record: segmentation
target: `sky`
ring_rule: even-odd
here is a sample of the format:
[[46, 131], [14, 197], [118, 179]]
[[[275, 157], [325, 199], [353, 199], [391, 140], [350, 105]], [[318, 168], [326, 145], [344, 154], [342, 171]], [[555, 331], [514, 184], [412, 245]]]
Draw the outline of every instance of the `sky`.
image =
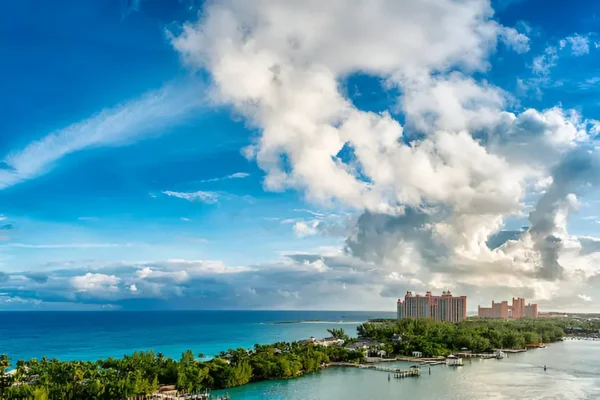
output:
[[539, 304], [540, 311], [597, 311], [600, 294], [600, 212], [598, 136], [600, 132], [600, 4], [594, 1], [522, 0], [381, 0], [357, 1], [350, 8], [345, 1], [142, 0], [36, 1], [2, 3], [0, 17], [0, 82], [2, 121], [0, 140], [0, 310], [306, 309], [394, 311], [396, 300], [407, 292], [444, 291], [468, 296], [468, 309], [517, 296]]

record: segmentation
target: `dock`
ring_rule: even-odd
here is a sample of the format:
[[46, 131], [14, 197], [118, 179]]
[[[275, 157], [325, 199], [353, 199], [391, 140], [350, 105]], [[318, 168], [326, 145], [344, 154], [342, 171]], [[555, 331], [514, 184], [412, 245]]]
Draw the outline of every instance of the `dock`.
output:
[[418, 368], [402, 369], [384, 366], [375, 365], [371, 364], [359, 364], [340, 362], [329, 363], [329, 367], [349, 367], [365, 369], [369, 369], [377, 371], [390, 373], [394, 375], [394, 378], [417, 377], [421, 375], [421, 370]]

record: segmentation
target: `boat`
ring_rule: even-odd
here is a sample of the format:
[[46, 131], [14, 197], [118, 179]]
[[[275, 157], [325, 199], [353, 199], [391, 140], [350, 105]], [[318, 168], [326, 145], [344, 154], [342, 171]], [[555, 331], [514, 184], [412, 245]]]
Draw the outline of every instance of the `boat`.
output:
[[495, 356], [497, 359], [501, 359], [505, 358], [506, 354], [502, 351], [498, 350], [495, 354]]

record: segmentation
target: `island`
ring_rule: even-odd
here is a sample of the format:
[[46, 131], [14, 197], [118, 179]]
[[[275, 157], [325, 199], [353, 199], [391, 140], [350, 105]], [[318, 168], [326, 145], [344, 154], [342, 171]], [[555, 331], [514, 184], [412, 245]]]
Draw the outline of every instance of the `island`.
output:
[[122, 358], [111, 358], [94, 361], [63, 361], [47, 358], [16, 361], [14, 366], [6, 355], [0, 356], [0, 398], [44, 400], [51, 399], [134, 399], [154, 395], [167, 386], [180, 394], [193, 395], [203, 399], [207, 390], [229, 388], [263, 380], [295, 378], [328, 367], [360, 366], [373, 360], [397, 359], [421, 361], [433, 358], [449, 356], [458, 352], [485, 353], [500, 350], [522, 350], [532, 344], [549, 343], [564, 339], [568, 332], [598, 332], [600, 322], [565, 318], [551, 319], [523, 319], [515, 321], [471, 319], [456, 323], [434, 321], [429, 319], [381, 320], [371, 321], [357, 326], [357, 337], [351, 338], [341, 329], [328, 329], [331, 336], [320, 340], [313, 338], [301, 341], [256, 345], [250, 349], [237, 348], [221, 352], [209, 360], [204, 360], [205, 356], [188, 350], [177, 360], [152, 351], [135, 352]]

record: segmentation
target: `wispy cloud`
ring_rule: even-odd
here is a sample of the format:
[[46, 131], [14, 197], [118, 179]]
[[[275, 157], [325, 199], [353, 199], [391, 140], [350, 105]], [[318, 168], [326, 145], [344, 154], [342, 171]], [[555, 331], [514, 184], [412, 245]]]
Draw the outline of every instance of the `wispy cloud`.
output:
[[124, 247], [130, 247], [132, 244], [105, 243], [72, 243], [50, 244], [33, 244], [13, 243], [2, 245], [1, 244], [0, 248], [13, 248], [36, 249], [57, 249], [80, 248], [101, 248]]
[[545, 76], [549, 75], [552, 68], [556, 66], [559, 57], [558, 56], [556, 48], [552, 46], [549, 46], [545, 49], [544, 53], [538, 56], [533, 59], [532, 70], [534, 73], [540, 76]]
[[311, 214], [318, 217], [323, 217], [324, 215], [325, 214], [321, 213], [306, 209], [295, 209], [292, 211], [297, 212], [303, 212]]
[[86, 149], [102, 146], [114, 146], [125, 145], [177, 122], [191, 115], [191, 111], [201, 107], [202, 101], [195, 84], [171, 85], [144, 95], [140, 98], [113, 108], [104, 109], [96, 115], [49, 134], [37, 141], [31, 143], [21, 150], [11, 152], [0, 162], [7, 167], [0, 169], [0, 190], [48, 172], [58, 160], [69, 154]]
[[213, 182], [224, 180], [235, 179], [241, 179], [249, 177], [249, 173], [239, 172], [238, 173], [234, 173], [226, 176], [215, 178], [208, 179], [199, 181], [202, 183]]
[[584, 81], [579, 83], [578, 86], [581, 90], [596, 89], [600, 86], [600, 77], [594, 77], [587, 79]]
[[218, 203], [220, 197], [220, 193], [206, 191], [188, 192], [183, 192], [163, 191], [162, 193], [168, 196], [180, 198], [192, 202], [199, 201], [204, 203], [211, 204]]

